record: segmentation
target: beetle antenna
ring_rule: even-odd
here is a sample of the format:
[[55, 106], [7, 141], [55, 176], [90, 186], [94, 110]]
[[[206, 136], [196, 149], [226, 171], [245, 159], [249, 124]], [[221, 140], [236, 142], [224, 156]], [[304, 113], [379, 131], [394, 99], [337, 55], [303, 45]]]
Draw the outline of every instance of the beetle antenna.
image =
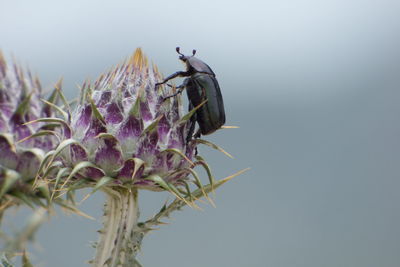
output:
[[193, 57], [196, 53], [196, 50], [194, 48], [192, 52], [193, 53], [192, 55]]
[[180, 52], [180, 47], [176, 47], [176, 52], [182, 56], [185, 56], [181, 53]]

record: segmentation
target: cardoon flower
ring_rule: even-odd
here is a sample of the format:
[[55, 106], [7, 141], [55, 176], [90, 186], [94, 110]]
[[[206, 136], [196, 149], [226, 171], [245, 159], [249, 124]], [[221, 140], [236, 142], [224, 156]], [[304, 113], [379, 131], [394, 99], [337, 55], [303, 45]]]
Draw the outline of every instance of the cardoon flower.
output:
[[[35, 204], [46, 206], [41, 200], [40, 196], [45, 197], [49, 195], [47, 184], [39, 183], [34, 191], [32, 187], [32, 182], [36, 176], [38, 168], [46, 152], [54, 148], [55, 143], [54, 128], [52, 125], [44, 125], [43, 123], [31, 124], [24, 124], [30, 121], [40, 118], [53, 117], [53, 110], [50, 106], [56, 101], [57, 95], [55, 91], [47, 101], [41, 101], [41, 86], [38, 78], [33, 78], [30, 72], [25, 73], [20, 67], [15, 64], [12, 66], [7, 65], [0, 51], [0, 208], [0, 214], [8, 206], [18, 203], [22, 201], [30, 205]], [[27, 138], [34, 135], [36, 138]]]
[[178, 101], [162, 101], [166, 93], [161, 88], [156, 90], [155, 83], [162, 78], [155, 69], [148, 66], [147, 59], [142, 55], [141, 50], [137, 50], [133, 57], [129, 61], [106, 75], [102, 75], [93, 85], [87, 83], [82, 86], [80, 102], [72, 114], [70, 128], [64, 135], [65, 139], [69, 139], [71, 143], [69, 150], [62, 153], [62, 160], [65, 166], [74, 169], [79, 165], [83, 169], [78, 172], [81, 176], [95, 181], [101, 178], [107, 177], [114, 178], [114, 184], [131, 186], [155, 191], [166, 190], [179, 194], [175, 186], [181, 185], [185, 182], [185, 178], [193, 165], [195, 142], [186, 143], [185, 138], [188, 133], [189, 116], [184, 117], [181, 115], [183, 111]]

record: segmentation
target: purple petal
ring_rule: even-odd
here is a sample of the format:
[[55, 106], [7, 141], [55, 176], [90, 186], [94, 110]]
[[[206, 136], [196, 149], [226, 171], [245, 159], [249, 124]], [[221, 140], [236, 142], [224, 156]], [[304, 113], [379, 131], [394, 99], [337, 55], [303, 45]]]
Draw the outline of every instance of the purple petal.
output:
[[107, 132], [107, 130], [103, 123], [98, 119], [95, 117], [93, 117], [90, 123], [90, 125], [85, 134], [85, 136], [83, 139], [83, 143], [87, 142], [95, 137], [101, 133], [103, 133]]
[[123, 159], [121, 150], [118, 146], [118, 143], [116, 139], [111, 137], [104, 137], [106, 138], [101, 138], [100, 147], [98, 147], [95, 153], [95, 162], [97, 166], [98, 166], [108, 174], [110, 174], [121, 167], [123, 163]]
[[134, 171], [135, 166], [135, 162], [132, 160], [128, 160], [124, 162], [124, 165], [119, 172], [118, 177], [124, 179], [131, 179]]
[[134, 175], [135, 166], [135, 162], [132, 160], [128, 160], [126, 161], [125, 161], [124, 165], [121, 169], [118, 176], [120, 178], [129, 180], [133, 178], [138, 178], [142, 177], [144, 170], [144, 165], [141, 165], [132, 178], [133, 173]]
[[189, 173], [187, 172], [182, 172], [175, 174], [171, 176], [166, 179], [169, 182], [176, 183], [187, 178], [189, 175]]
[[102, 108], [103, 107], [110, 102], [111, 97], [112, 93], [111, 91], [102, 91], [100, 97], [100, 98], [96, 103], [96, 105], [98, 108]]
[[91, 120], [92, 109], [90, 105], [88, 103], [85, 107], [81, 107], [78, 111], [78, 117], [76, 121], [75, 127], [87, 127], [89, 124]]
[[71, 138], [72, 134], [71, 129], [67, 124], [63, 124], [62, 127], [63, 132], [63, 136], [67, 139]]
[[105, 121], [108, 123], [115, 124], [120, 123], [123, 119], [123, 115], [121, 110], [118, 104], [114, 102], [110, 104], [106, 107]]
[[153, 117], [149, 108], [149, 106], [147, 102], [141, 102], [140, 105], [140, 112], [141, 116], [145, 121], [149, 121], [153, 119]]
[[88, 159], [86, 150], [81, 145], [77, 144], [72, 144], [70, 147], [72, 165], [75, 165], [80, 162], [85, 161]]
[[143, 130], [143, 121], [134, 117], [135, 116], [130, 115], [121, 125], [117, 132], [117, 139], [122, 140], [130, 138], [136, 138], [140, 136]]
[[15, 113], [11, 118], [10, 123], [12, 126], [12, 130], [15, 134], [15, 138], [17, 141], [22, 139], [31, 135], [32, 133], [27, 125], [23, 125], [25, 122], [20, 114]]
[[93, 180], [99, 179], [105, 176], [105, 173], [101, 170], [97, 168], [92, 167], [88, 167], [84, 169], [80, 172], [85, 178], [91, 179], [95, 179]]
[[174, 169], [176, 168], [175, 163], [174, 157], [178, 155], [174, 155], [173, 153], [167, 153], [166, 161], [168, 169]]
[[36, 175], [38, 170], [38, 166], [39, 166], [41, 161], [38, 157], [37, 155], [30, 151], [24, 151], [20, 156], [16, 170], [21, 174], [23, 178], [28, 179], [34, 178]]

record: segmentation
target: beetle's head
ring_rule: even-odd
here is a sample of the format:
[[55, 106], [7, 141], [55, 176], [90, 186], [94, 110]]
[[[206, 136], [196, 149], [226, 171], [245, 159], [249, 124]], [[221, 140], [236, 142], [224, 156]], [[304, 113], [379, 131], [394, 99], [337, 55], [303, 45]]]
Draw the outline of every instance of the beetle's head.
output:
[[179, 58], [182, 61], [186, 63], [189, 58], [194, 56], [196, 54], [196, 50], [193, 50], [192, 54], [193, 53], [191, 56], [185, 56], [184, 54], [180, 53], [180, 48], [178, 47], [176, 47], [176, 50], [179, 55], [180, 55]]

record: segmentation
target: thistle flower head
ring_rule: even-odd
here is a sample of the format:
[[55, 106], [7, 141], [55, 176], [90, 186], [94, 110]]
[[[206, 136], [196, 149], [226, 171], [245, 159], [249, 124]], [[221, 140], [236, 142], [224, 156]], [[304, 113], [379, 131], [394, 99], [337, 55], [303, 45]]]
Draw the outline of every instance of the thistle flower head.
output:
[[[12, 188], [13, 184], [18, 181], [22, 187], [21, 183], [28, 182], [36, 177], [37, 169], [46, 152], [52, 149], [55, 144], [55, 138], [51, 136], [40, 136], [40, 133], [45, 131], [52, 132], [52, 126], [41, 123], [35, 124], [25, 124], [28, 122], [40, 118], [53, 116], [53, 111], [50, 107], [51, 103], [56, 101], [56, 93], [50, 96], [48, 104], [41, 101], [41, 93], [42, 89], [39, 80], [33, 77], [30, 72], [25, 72], [16, 64], [11, 66], [7, 64], [0, 51], [0, 182], [2, 186], [0, 197]], [[27, 138], [33, 135], [37, 135], [37, 138]]]

